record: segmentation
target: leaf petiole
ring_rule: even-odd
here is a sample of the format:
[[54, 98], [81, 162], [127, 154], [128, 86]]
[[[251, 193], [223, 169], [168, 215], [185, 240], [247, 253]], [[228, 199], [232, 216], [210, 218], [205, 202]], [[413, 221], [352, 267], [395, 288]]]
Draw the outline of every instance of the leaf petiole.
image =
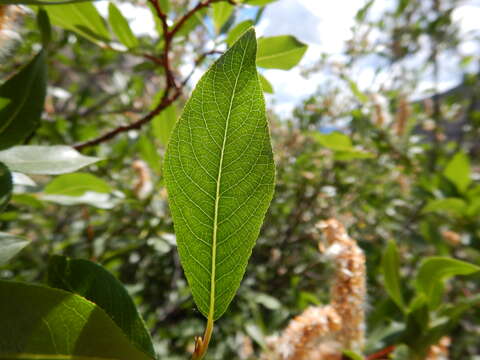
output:
[[196, 337], [195, 340], [195, 349], [192, 358], [192, 360], [202, 360], [206, 354], [209, 344], [210, 341], [212, 336], [214, 323], [213, 318], [213, 316], [209, 316], [208, 321], [207, 319], [207, 324], [203, 338], [201, 337]]

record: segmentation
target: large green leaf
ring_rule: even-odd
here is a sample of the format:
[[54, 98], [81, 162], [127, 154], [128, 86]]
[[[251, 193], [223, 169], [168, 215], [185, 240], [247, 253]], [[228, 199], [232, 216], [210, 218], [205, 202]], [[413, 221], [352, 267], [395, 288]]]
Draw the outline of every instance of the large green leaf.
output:
[[405, 305], [402, 294], [401, 282], [400, 278], [399, 269], [399, 259], [398, 250], [396, 245], [394, 241], [389, 241], [386, 249], [382, 257], [382, 267], [384, 278], [385, 288], [387, 292], [394, 302], [402, 309], [404, 309]]
[[217, 319], [224, 313], [235, 294], [243, 275], [273, 193], [275, 171], [262, 90], [255, 67], [256, 42], [255, 33], [251, 28], [225, 54], [221, 56], [200, 80], [175, 127], [167, 149], [164, 171], [180, 256], [195, 301], [201, 312], [210, 318]]
[[26, 246], [29, 242], [24, 239], [11, 235], [6, 233], [0, 232], [0, 267], [6, 263]]
[[100, 158], [84, 156], [71, 147], [62, 145], [50, 146], [37, 146], [17, 146], [7, 150], [0, 151], [0, 161], [4, 162], [12, 171], [16, 171], [24, 173], [37, 174], [44, 174], [53, 175], [67, 173], [75, 171], [81, 168], [96, 162], [100, 160]]
[[4, 164], [0, 162], [0, 213], [4, 209], [10, 199], [13, 187], [12, 175], [9, 170]]
[[72, 196], [81, 196], [85, 194], [85, 192], [90, 191], [101, 193], [107, 193], [112, 191], [112, 187], [105, 181], [91, 174], [85, 173], [73, 173], [59, 176], [55, 178], [45, 187], [44, 192], [47, 194], [52, 194]]
[[40, 51], [31, 61], [30, 63], [9, 79], [0, 87], [0, 97], [9, 100], [8, 104], [0, 109], [0, 150], [13, 146], [21, 142], [35, 130], [38, 125], [43, 110], [46, 93], [47, 79], [47, 70], [45, 59], [44, 52]]
[[261, 67], [288, 70], [298, 64], [302, 58], [308, 47], [308, 46], [298, 40], [294, 37], [289, 35], [283, 35], [285, 36], [280, 36], [260, 38], [258, 42], [257, 65]]
[[29, 360], [37, 359], [76, 360], [113, 360], [143, 360], [152, 359], [134, 346], [125, 335], [102, 309], [84, 298], [65, 291], [34, 285], [14, 282], [0, 281], [0, 319], [2, 319], [0, 329], [0, 360], [20, 359]]
[[452, 182], [457, 187], [460, 192], [464, 192], [467, 188], [471, 182], [471, 177], [470, 162], [468, 156], [462, 152], [457, 152], [447, 165], [444, 171], [444, 176]]
[[93, 4], [88, 2], [80, 3], [54, 6], [49, 6], [45, 8], [51, 20], [52, 24], [77, 33], [94, 42], [106, 42], [110, 41], [110, 35], [106, 27], [102, 18]]
[[133, 33], [129, 26], [128, 22], [118, 8], [111, 2], [109, 4], [109, 22], [113, 30], [119, 41], [129, 48], [132, 48], [138, 46], [138, 41], [136, 37]]
[[154, 359], [155, 355], [150, 336], [141, 317], [140, 316], [133, 301], [121, 283], [111, 274], [101, 266], [87, 260], [80, 260], [68, 259], [62, 256], [54, 256], [49, 260], [48, 275], [48, 285], [78, 294], [93, 302], [104, 310], [128, 337], [130, 341], [140, 349]]
[[419, 291], [423, 292], [433, 308], [434, 307], [439, 304], [441, 295], [442, 286], [444, 281], [451, 277], [459, 275], [468, 275], [480, 271], [480, 267], [463, 261], [446, 257], [430, 257], [425, 260], [421, 264], [416, 277], [416, 285]]

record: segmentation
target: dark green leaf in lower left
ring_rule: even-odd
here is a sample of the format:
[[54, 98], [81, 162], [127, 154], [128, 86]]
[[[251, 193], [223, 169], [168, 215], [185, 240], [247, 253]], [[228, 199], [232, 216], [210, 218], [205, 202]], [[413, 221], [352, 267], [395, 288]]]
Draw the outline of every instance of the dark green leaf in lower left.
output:
[[6, 81], [0, 88], [0, 98], [5, 98], [10, 102], [0, 110], [0, 150], [8, 148], [21, 142], [31, 134], [37, 127], [43, 110], [46, 93], [47, 79], [47, 70], [44, 52], [40, 51], [32, 60], [30, 63]]
[[130, 341], [145, 353], [151, 357], [155, 356], [153, 347], [150, 336], [141, 317], [140, 316], [133, 301], [121, 283], [111, 274], [101, 266], [87, 260], [75, 259], [68, 259], [62, 256], [54, 256], [50, 259], [48, 271], [48, 282], [50, 286], [58, 288], [78, 294], [93, 302], [105, 311], [117, 325], [126, 335]]
[[0, 281], [0, 360], [20, 359], [25, 360], [53, 359], [60, 360], [150, 360], [155, 358], [143, 352], [130, 342], [122, 331], [100, 307], [80, 296], [62, 290], [23, 283], [4, 281]]

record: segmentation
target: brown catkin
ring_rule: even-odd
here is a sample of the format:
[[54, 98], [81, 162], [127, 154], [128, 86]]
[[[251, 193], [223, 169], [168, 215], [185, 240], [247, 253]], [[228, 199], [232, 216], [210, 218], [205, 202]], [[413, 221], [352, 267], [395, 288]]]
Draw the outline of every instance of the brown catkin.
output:
[[268, 350], [262, 354], [261, 360], [340, 360], [342, 356], [342, 349], [348, 349], [361, 352], [363, 348], [365, 331], [364, 316], [366, 293], [365, 277], [366, 273], [364, 254], [353, 239], [349, 237], [343, 225], [335, 219], [320, 222], [317, 227], [325, 233], [328, 245], [325, 254], [335, 264], [335, 273], [332, 281], [330, 305], [318, 307], [310, 307], [291, 321], [281, 335], [268, 338], [267, 342]]
[[405, 95], [401, 95], [400, 97], [398, 106], [395, 118], [395, 131], [397, 136], [403, 136], [405, 132], [406, 126], [411, 113], [411, 109], [407, 99]]

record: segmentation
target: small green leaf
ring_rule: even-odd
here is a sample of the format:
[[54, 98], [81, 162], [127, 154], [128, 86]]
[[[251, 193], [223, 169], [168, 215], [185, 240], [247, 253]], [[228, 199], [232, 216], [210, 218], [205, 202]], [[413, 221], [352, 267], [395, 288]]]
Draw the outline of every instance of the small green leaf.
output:
[[446, 198], [442, 199], [438, 199], [430, 200], [427, 204], [422, 210], [423, 213], [429, 213], [434, 212], [447, 213], [459, 216], [465, 213], [466, 209], [467, 209], [467, 205], [465, 201], [459, 198]]
[[275, 171], [263, 96], [255, 65], [256, 45], [255, 33], [253, 29], [246, 32], [232, 47], [215, 62], [198, 83], [172, 133], [167, 150], [164, 169], [165, 177], [181, 261], [195, 301], [200, 311], [211, 320], [218, 319], [226, 310], [239, 286], [266, 212], [273, 195]]
[[235, 7], [232, 5], [226, 2], [217, 2], [212, 5], [213, 17], [212, 15], [214, 25], [216, 30], [217, 34], [220, 33], [223, 26], [225, 24], [232, 14]]
[[423, 292], [426, 296], [430, 305], [434, 307], [440, 303], [441, 291], [444, 281], [454, 276], [461, 275], [469, 275], [480, 271], [480, 267], [463, 261], [446, 257], [429, 257], [422, 262], [418, 271], [416, 278], [416, 285], [419, 291]]
[[342, 354], [342, 355], [348, 359], [355, 360], [364, 360], [364, 357], [361, 355], [353, 351], [348, 350], [344, 350]]
[[339, 132], [333, 132], [326, 134], [315, 132], [311, 133], [311, 134], [317, 142], [323, 146], [328, 148], [332, 150], [345, 151], [350, 151], [353, 147], [350, 138], [346, 135]]
[[6, 233], [0, 232], [0, 266], [5, 264], [18, 253], [27, 245], [28, 245], [29, 241]]
[[159, 152], [154, 143], [146, 134], [142, 134], [138, 140], [138, 147], [141, 157], [148, 165], [152, 169], [158, 174], [161, 173], [162, 168], [161, 167], [162, 160]]
[[471, 182], [471, 177], [470, 162], [468, 157], [465, 153], [461, 152], [457, 152], [450, 161], [447, 165], [443, 173], [446, 178], [456, 185], [456, 186], [460, 192], [464, 192], [467, 189]]
[[120, 42], [129, 48], [138, 47], [138, 41], [130, 28], [128, 22], [118, 8], [111, 1], [109, 4], [109, 22], [115, 34]]
[[0, 161], [4, 162], [12, 171], [16, 171], [24, 173], [35, 174], [46, 174], [51, 175], [62, 174], [72, 172], [101, 160], [100, 158], [90, 157], [84, 156], [71, 147], [62, 145], [50, 146], [41, 146], [34, 145], [30, 146], [17, 146], [7, 150], [0, 151]]
[[255, 6], [264, 6], [273, 2], [277, 1], [278, 0], [247, 0], [243, 1], [245, 4]]
[[133, 301], [123, 285], [111, 274], [101, 266], [87, 260], [75, 260], [60, 256], [54, 256], [49, 260], [48, 271], [48, 285], [54, 287], [75, 293], [91, 301], [104, 310], [116, 324], [126, 335], [130, 341], [150, 357], [154, 358], [155, 354], [151, 339], [143, 321], [139, 314]]
[[61, 290], [23, 283], [0, 281], [0, 316], [2, 323], [0, 330], [1, 345], [0, 350], [0, 359], [17, 359], [32, 360], [37, 359], [85, 360], [89, 359], [104, 360], [143, 360], [154, 359], [135, 347], [120, 329], [101, 308], [80, 296]]
[[103, 180], [91, 174], [85, 173], [72, 173], [59, 176], [54, 179], [45, 187], [44, 192], [47, 194], [52, 194], [72, 196], [81, 196], [85, 194], [85, 192], [89, 191], [101, 193], [108, 193], [112, 191], [111, 186]]
[[40, 8], [37, 14], [37, 24], [41, 32], [42, 44], [45, 49], [49, 44], [51, 40], [52, 36], [51, 24], [49, 19], [48, 14], [43, 8]]
[[261, 38], [258, 41], [257, 65], [264, 68], [272, 68], [288, 70], [298, 64], [307, 50], [308, 46], [298, 40], [294, 37], [289, 35], [280, 36]]
[[9, 100], [9, 104], [0, 109], [0, 150], [8, 148], [21, 142], [33, 132], [37, 127], [43, 110], [46, 93], [47, 79], [47, 70], [44, 52], [40, 51], [30, 62], [30, 63], [0, 86], [0, 97]]
[[175, 106], [171, 105], [165, 109], [158, 115], [152, 120], [152, 127], [153, 133], [158, 140], [159, 140], [161, 144], [165, 146], [167, 145], [172, 131], [177, 120], [177, 114]]
[[93, 4], [89, 2], [64, 5], [50, 6], [45, 8], [48, 14], [52, 24], [77, 33], [95, 43], [102, 42], [110, 42], [110, 35], [102, 18]]
[[13, 187], [12, 175], [9, 170], [4, 164], [0, 162], [0, 213], [5, 208], [9, 201], [12, 193]]
[[249, 20], [247, 20], [237, 24], [237, 25], [230, 30], [226, 39], [226, 44], [227, 42], [228, 46], [232, 46], [238, 39], [242, 34], [254, 25], [253, 21]]
[[274, 90], [271, 84], [263, 75], [259, 74], [259, 78], [262, 86], [263, 91], [266, 93], [274, 94]]
[[8, 100], [10, 99], [0, 97], [0, 111], [8, 105], [11, 101], [12, 100]]
[[382, 257], [382, 268], [384, 276], [385, 288], [387, 292], [394, 302], [398, 305], [400, 309], [404, 309], [405, 305], [402, 294], [401, 280], [399, 270], [400, 264], [397, 246], [394, 241], [389, 241]]
[[84, 194], [80, 196], [74, 196], [51, 194], [42, 194], [38, 195], [39, 198], [45, 201], [53, 202], [64, 206], [87, 205], [93, 206], [100, 209], [111, 209], [115, 207], [121, 201], [118, 197], [113, 194], [100, 193], [91, 191], [89, 191]]
[[351, 90], [352, 92], [359, 101], [364, 104], [368, 102], [369, 100], [368, 96], [363, 93], [358, 87], [357, 83], [350, 79], [347, 79], [348, 82]]

